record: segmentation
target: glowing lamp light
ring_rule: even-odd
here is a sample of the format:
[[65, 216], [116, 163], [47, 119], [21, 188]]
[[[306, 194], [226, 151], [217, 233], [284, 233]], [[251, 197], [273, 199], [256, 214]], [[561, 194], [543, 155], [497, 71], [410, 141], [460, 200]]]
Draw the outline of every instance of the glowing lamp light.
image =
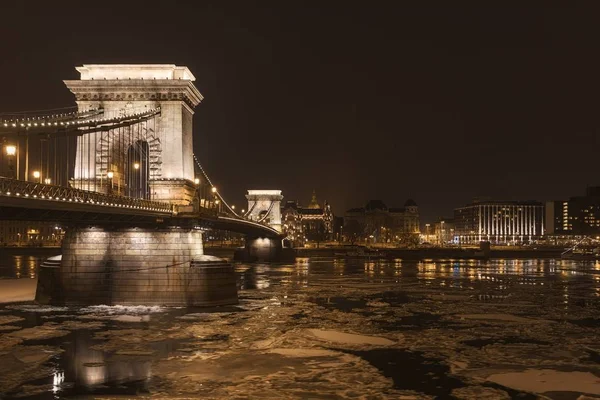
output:
[[136, 162], [137, 163], [134, 163], [133, 167], [135, 168], [133, 169], [137, 169], [136, 170], [140, 168], [140, 164]]
[[33, 171], [33, 177], [37, 179], [41, 177], [39, 176], [41, 176], [39, 171]]
[[49, 185], [50, 183], [51, 185], [51, 179], [49, 178], [45, 178], [44, 181], [44, 183]]
[[231, 206], [232, 210], [235, 210], [235, 205], [233, 205]]
[[16, 146], [12, 145], [7, 145], [5, 149], [6, 149], [6, 154], [9, 156], [14, 156], [16, 153]]
[[212, 187], [211, 191], [214, 193], [218, 192], [217, 191], [217, 188], [216, 187]]
[[107, 177], [110, 179], [112, 179], [114, 175], [113, 171], [109, 171], [107, 174]]
[[200, 182], [200, 179], [199, 178], [195, 178], [194, 181], [194, 182], [197, 186]]
[[244, 213], [246, 211], [243, 209], [242, 208], [241, 213]]

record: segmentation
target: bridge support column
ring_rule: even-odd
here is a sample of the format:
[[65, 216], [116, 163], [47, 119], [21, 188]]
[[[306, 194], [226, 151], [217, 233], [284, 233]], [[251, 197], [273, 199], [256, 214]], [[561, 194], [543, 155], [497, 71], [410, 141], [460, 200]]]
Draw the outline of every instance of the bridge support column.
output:
[[176, 228], [153, 229], [149, 228], [90, 228], [77, 227], [68, 229], [63, 241], [61, 265], [54, 282], [45, 286], [53, 288], [53, 293], [41, 293], [38, 284], [38, 300], [49, 297], [52, 304], [78, 304], [199, 306], [211, 306], [237, 303], [236, 277], [232, 265], [218, 258], [203, 255], [202, 232], [196, 229]]
[[263, 238], [247, 237], [245, 247], [237, 249], [234, 255], [234, 260], [245, 262], [293, 262], [295, 259], [295, 254], [294, 249], [283, 246], [283, 241], [279, 238]]

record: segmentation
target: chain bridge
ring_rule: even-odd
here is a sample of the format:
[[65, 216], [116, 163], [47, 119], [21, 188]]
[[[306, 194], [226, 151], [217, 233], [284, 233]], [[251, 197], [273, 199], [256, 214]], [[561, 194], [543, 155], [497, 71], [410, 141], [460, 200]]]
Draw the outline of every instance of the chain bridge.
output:
[[76, 107], [57, 110], [0, 114], [0, 135], [4, 147], [0, 161], [0, 214], [2, 219], [49, 221], [59, 223], [68, 229], [63, 241], [60, 279], [63, 287], [68, 287], [73, 301], [84, 302], [85, 292], [99, 282], [89, 274], [98, 274], [107, 269], [118, 271], [136, 265], [151, 268], [189, 262], [203, 254], [202, 233], [208, 229], [221, 229], [246, 234], [246, 247], [241, 258], [275, 261], [282, 257], [282, 238], [279, 224], [268, 224], [272, 206], [258, 218], [253, 207], [246, 214], [236, 212], [221, 195], [194, 154], [192, 120], [194, 109], [204, 99], [194, 84], [195, 78], [186, 66], [160, 65], [84, 65], [77, 68], [81, 79], [63, 81], [75, 97]]

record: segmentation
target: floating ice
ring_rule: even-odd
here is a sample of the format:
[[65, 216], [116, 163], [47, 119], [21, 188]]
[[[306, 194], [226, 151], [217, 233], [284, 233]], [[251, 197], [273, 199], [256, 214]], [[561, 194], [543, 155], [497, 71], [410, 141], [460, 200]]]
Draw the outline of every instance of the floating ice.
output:
[[553, 323], [553, 321], [538, 319], [521, 317], [509, 314], [458, 314], [455, 316], [462, 319], [479, 320], [493, 320], [505, 322], [523, 323], [534, 324], [540, 324]]
[[145, 306], [143, 305], [135, 306], [113, 305], [115, 306], [103, 305], [95, 305], [86, 307], [79, 309], [80, 313], [90, 313], [94, 314], [115, 315], [124, 315], [122, 314], [134, 315], [160, 313], [164, 312], [168, 310], [168, 308], [160, 306]]
[[600, 378], [589, 372], [584, 372], [574, 371], [570, 372], [547, 369], [528, 369], [524, 371], [494, 374], [486, 378], [490, 381], [509, 387], [516, 389], [540, 393], [549, 392], [569, 392], [584, 393], [600, 395]]
[[338, 343], [353, 344], [361, 344], [381, 346], [386, 346], [395, 344], [396, 342], [382, 337], [370, 336], [346, 333], [337, 331], [330, 330], [308, 329], [308, 332], [319, 339]]
[[25, 319], [17, 316], [7, 315], [2, 315], [4, 316], [0, 316], [0, 325], [12, 323], [22, 321]]
[[6, 308], [18, 311], [43, 313], [62, 312], [67, 311], [70, 309], [67, 307], [52, 306], [42, 305], [31, 304], [29, 305], [15, 305], [7, 306]]

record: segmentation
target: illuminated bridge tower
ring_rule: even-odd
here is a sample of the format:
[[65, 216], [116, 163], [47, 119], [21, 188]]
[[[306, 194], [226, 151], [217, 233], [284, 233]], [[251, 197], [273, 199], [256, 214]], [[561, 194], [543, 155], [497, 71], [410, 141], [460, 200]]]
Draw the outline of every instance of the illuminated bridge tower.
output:
[[[139, 112], [160, 107], [160, 115], [153, 120], [136, 126], [117, 128], [104, 132], [90, 133], [78, 138], [78, 144], [74, 175], [71, 183], [72, 187], [101, 192], [147, 198], [179, 204], [189, 204], [194, 197], [194, 182], [192, 120], [194, 108], [204, 99], [193, 83], [195, 78], [187, 67], [171, 65], [102, 65], [90, 64], [75, 68], [81, 73], [80, 80], [65, 80], [65, 84], [75, 96], [79, 111], [102, 108], [105, 117]], [[134, 159], [136, 169], [143, 168], [143, 182], [128, 182], [129, 170], [133, 167]], [[132, 190], [133, 183], [143, 186]]]
[[282, 231], [281, 224], [281, 202], [283, 198], [281, 194], [281, 190], [248, 190], [246, 197], [248, 201], [248, 217], [250, 220], [264, 222], [280, 232]]
[[[79, 111], [104, 109], [102, 118], [127, 117], [160, 108], [160, 114], [130, 126], [116, 126], [106, 131], [96, 131], [78, 137], [75, 168], [70, 184], [76, 188], [98, 192], [142, 198], [182, 205], [190, 204], [195, 195], [192, 125], [193, 109], [203, 98], [192, 82], [196, 79], [187, 68], [173, 65], [85, 65], [77, 68], [82, 79], [65, 81], [66, 86], [75, 94]], [[163, 224], [161, 220], [146, 222], [125, 218], [94, 225], [70, 221], [63, 241], [60, 269], [39, 279], [37, 301], [61, 304], [112, 304], [207, 305], [233, 304], [237, 302], [235, 271], [221, 261], [204, 269], [208, 256], [203, 255], [202, 231], [193, 220], [181, 220], [174, 226]], [[140, 174], [133, 180], [131, 168], [135, 168]], [[137, 183], [140, 190], [131, 190], [132, 185]]]

